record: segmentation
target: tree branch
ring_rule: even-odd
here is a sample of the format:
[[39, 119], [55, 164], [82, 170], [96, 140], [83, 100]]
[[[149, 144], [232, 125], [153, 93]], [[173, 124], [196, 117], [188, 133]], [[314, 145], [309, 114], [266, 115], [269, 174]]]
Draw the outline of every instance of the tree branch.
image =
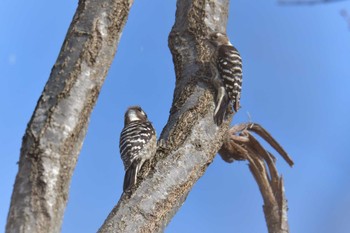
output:
[[287, 161], [291, 167], [294, 163], [289, 156], [273, 137], [262, 127], [258, 124], [254, 123], [248, 123], [246, 124], [240, 124], [236, 125], [229, 130], [224, 140], [224, 143], [219, 152], [224, 161], [231, 162], [235, 160], [248, 160], [250, 170], [254, 177], [258, 185], [264, 201], [264, 213], [269, 233], [288, 233], [289, 231], [287, 212], [287, 201], [285, 195], [283, 181], [282, 177], [279, 176], [275, 163], [275, 157], [265, 149], [263, 147], [250, 132], [251, 131], [256, 133], [264, 139]]
[[98, 232], [162, 232], [174, 215], [184, 202], [193, 185], [204, 173], [207, 167], [212, 161], [216, 153], [221, 146], [223, 137], [229, 125], [229, 119], [219, 127], [215, 125], [213, 119], [214, 101], [211, 80], [214, 73], [211, 69], [209, 63], [212, 52], [206, 38], [209, 33], [215, 31], [225, 32], [228, 13], [228, 0], [215, 1], [201, 0], [177, 0], [176, 21], [169, 36], [169, 46], [173, 56], [176, 74], [176, 84], [173, 102], [168, 122], [163, 131], [160, 138], [166, 142], [166, 146], [158, 149], [155, 160], [150, 163], [146, 163], [143, 167], [137, 183], [131, 191], [122, 195], [118, 202]]
[[19, 169], [13, 191], [6, 229], [6, 233], [33, 232], [60, 232], [61, 224], [68, 197], [68, 191], [71, 178], [86, 132], [90, 115], [113, 58], [133, 0], [80, 0], [78, 7], [62, 47], [58, 58], [51, 72], [50, 77], [38, 102], [36, 108], [28, 125], [23, 139], [20, 156]]

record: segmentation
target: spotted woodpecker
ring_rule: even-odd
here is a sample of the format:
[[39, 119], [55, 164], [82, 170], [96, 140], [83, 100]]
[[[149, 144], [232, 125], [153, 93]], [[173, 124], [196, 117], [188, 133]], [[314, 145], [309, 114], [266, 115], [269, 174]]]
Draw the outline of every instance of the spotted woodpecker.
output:
[[151, 159], [155, 154], [157, 147], [156, 138], [156, 134], [151, 122], [149, 121], [145, 112], [138, 106], [132, 106], [127, 109], [124, 118], [124, 127], [121, 133], [120, 138], [120, 145], [119, 143], [120, 153], [121, 157], [124, 164], [125, 172], [124, 182], [123, 189], [125, 191], [135, 184], [137, 180], [137, 175], [145, 161]]
[[237, 112], [240, 106], [239, 101], [240, 103], [242, 80], [242, 61], [239, 53], [235, 47], [231, 44], [228, 38], [225, 34], [216, 32], [210, 35], [209, 41], [215, 46], [215, 53], [212, 60], [214, 65], [216, 69], [214, 69], [216, 73], [214, 80], [215, 85], [217, 90], [216, 103], [216, 107], [214, 113], [214, 119], [217, 125], [221, 125], [221, 124], [225, 117], [227, 108], [231, 100], [232, 102], [234, 111]]

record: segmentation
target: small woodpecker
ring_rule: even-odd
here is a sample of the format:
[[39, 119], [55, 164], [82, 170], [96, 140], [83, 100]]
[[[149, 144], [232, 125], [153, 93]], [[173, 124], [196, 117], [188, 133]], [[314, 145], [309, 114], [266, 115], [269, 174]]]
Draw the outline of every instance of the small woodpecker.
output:
[[214, 80], [214, 84], [217, 89], [216, 103], [216, 107], [214, 113], [214, 119], [217, 125], [221, 125], [222, 122], [225, 118], [228, 105], [232, 102], [234, 111], [237, 112], [240, 107], [240, 103], [242, 80], [242, 62], [241, 57], [238, 51], [230, 42], [228, 38], [225, 34], [216, 32], [210, 35], [209, 41], [215, 46], [215, 53], [212, 60], [213, 63], [216, 68], [216, 74]]
[[145, 112], [138, 106], [132, 106], [127, 109], [125, 114], [124, 121], [124, 127], [121, 133], [120, 138], [120, 145], [119, 143], [120, 153], [121, 157], [124, 164], [125, 172], [124, 182], [123, 187], [124, 192], [137, 182], [137, 175], [145, 161], [151, 159], [155, 154], [157, 147], [156, 138], [156, 134], [151, 122], [149, 121]]

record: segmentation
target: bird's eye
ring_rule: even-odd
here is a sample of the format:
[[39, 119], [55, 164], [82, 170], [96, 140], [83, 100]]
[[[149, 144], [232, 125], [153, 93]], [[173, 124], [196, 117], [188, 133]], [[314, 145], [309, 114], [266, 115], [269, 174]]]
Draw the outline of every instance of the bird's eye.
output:
[[215, 40], [214, 41], [218, 39], [219, 37], [219, 33], [215, 33], [211, 35], [211, 40]]
[[140, 111], [142, 115], [146, 116], [146, 113], [141, 109]]

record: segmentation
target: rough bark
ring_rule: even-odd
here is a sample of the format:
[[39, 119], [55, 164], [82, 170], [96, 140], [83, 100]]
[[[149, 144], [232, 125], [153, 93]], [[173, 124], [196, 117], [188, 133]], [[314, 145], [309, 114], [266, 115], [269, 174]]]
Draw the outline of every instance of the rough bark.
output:
[[[228, 13], [228, 0], [211, 1], [207, 0], [177, 0], [176, 21], [169, 36], [169, 46], [172, 53], [175, 66], [176, 78], [176, 84], [173, 102], [168, 122], [161, 135], [161, 139], [166, 142], [166, 146], [158, 149], [155, 160], [144, 165], [140, 176], [141, 180], [130, 192], [124, 193], [98, 232], [162, 232], [174, 215], [184, 202], [195, 182], [201, 177], [221, 146], [223, 137], [228, 128], [230, 119], [223, 123], [222, 127], [217, 127], [213, 122], [214, 99], [214, 90], [210, 81], [214, 73], [210, 67], [209, 62], [212, 51], [206, 39], [208, 34], [214, 31], [225, 32]], [[150, 171], [144, 176], [146, 170]]]
[[33, 232], [60, 232], [61, 224], [68, 197], [68, 192], [72, 174], [86, 133], [90, 115], [115, 53], [120, 36], [133, 0], [81, 0], [69, 29], [57, 60], [55, 64], [24, 135], [20, 154], [19, 169], [13, 191], [6, 229], [6, 233]]

